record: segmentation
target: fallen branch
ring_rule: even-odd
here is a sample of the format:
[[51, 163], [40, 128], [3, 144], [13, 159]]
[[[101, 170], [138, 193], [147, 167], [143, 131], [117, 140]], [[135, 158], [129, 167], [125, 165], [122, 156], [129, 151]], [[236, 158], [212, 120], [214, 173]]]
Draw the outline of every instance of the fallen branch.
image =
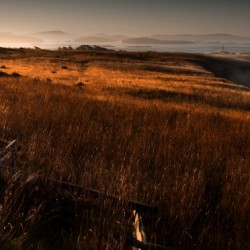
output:
[[[44, 177], [46, 176], [36, 175], [34, 180], [39, 183], [46, 183], [50, 186], [65, 190], [74, 192], [74, 194], [83, 195], [86, 200], [90, 200], [90, 208], [93, 208], [98, 201], [109, 200], [112, 205], [120, 207], [125, 212], [132, 215], [134, 219], [133, 226], [133, 235], [126, 235], [126, 242], [132, 246], [137, 249], [148, 249], [169, 250], [173, 248], [150, 243], [147, 243], [147, 238], [144, 230], [143, 223], [143, 217], [150, 217], [154, 218], [158, 215], [158, 210], [156, 207], [143, 203], [137, 201], [131, 200], [122, 199], [112, 195], [107, 194], [103, 192], [78, 185], [64, 181]], [[11, 158], [16, 151], [17, 147], [16, 148], [17, 141], [15, 140], [10, 141], [10, 142], [0, 138], [0, 167], [9, 167], [9, 165], [4, 165], [5, 162], [12, 159]], [[32, 183], [33, 178], [29, 178], [25, 181]], [[38, 181], [41, 180], [41, 182]]]
[[126, 204], [128, 208], [130, 208], [139, 212], [139, 213], [150, 214], [155, 214], [159, 211], [158, 210], [157, 208], [146, 204], [131, 200], [122, 200], [114, 196], [106, 194], [102, 192], [92, 189], [86, 188], [82, 186], [66, 182], [49, 178], [46, 178], [49, 182], [60, 185], [61, 188], [68, 189], [78, 190], [78, 192], [85, 193], [83, 194], [88, 195], [95, 199], [101, 198], [110, 200], [115, 203], [119, 203]]
[[1, 138], [0, 137], [0, 142], [2, 145], [2, 149], [0, 146], [0, 167], [4, 167], [5, 166], [4, 162], [9, 159], [11, 159], [11, 158], [16, 151], [16, 146], [17, 140], [13, 140], [10, 142], [5, 140]]
[[[94, 199], [98, 199], [98, 198], [111, 200], [114, 204], [120, 204], [131, 210], [134, 217], [134, 231], [135, 231], [133, 236], [126, 236], [126, 242], [132, 246], [138, 249], [147, 250], [151, 249], [160, 250], [173, 250], [173, 248], [151, 243], [146, 243], [146, 236], [143, 227], [143, 219], [141, 214], [145, 214], [155, 216], [158, 210], [157, 208], [146, 204], [131, 200], [123, 200], [111, 195], [106, 194], [102, 192], [96, 190], [83, 187], [79, 185], [74, 184], [49, 178], [44, 178], [51, 183], [58, 185], [62, 188], [68, 190], [70, 189], [74, 191], [77, 190], [77, 191]], [[138, 235], [142, 236], [144, 237], [138, 237]]]

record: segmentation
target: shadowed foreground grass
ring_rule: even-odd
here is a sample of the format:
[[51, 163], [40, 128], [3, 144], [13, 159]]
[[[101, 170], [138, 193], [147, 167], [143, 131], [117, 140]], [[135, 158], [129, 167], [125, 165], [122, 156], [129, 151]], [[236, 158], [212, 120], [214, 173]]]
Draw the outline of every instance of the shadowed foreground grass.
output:
[[[28, 77], [13, 78], [8, 76], [0, 78], [0, 137], [7, 139], [17, 139], [19, 143], [17, 161], [13, 163], [13, 169], [4, 172], [6, 183], [2, 185], [0, 219], [0, 244], [6, 249], [126, 249], [125, 236], [132, 224], [123, 217], [122, 208], [117, 204], [111, 204], [106, 200], [97, 200], [91, 209], [86, 209], [86, 199], [80, 195], [51, 185], [37, 177], [37, 173], [55, 179], [64, 180], [114, 195], [122, 199], [133, 199], [159, 208], [155, 221], [148, 224], [150, 241], [180, 249], [247, 249], [249, 245], [249, 190], [250, 140], [249, 92], [245, 89], [218, 90], [216, 85], [203, 92], [199, 89], [213, 83], [238, 87], [213, 77], [208, 81], [206, 71], [204, 76], [197, 76], [196, 83], [178, 89], [178, 84], [166, 81], [164, 89], [158, 88], [155, 82], [141, 90], [142, 83], [137, 78], [137, 86], [119, 82], [116, 73], [110, 72], [111, 81], [105, 77], [107, 72], [99, 69], [100, 79], [104, 78], [103, 87], [99, 82], [83, 89], [62, 85], [54, 85], [47, 81]], [[160, 68], [159, 74], [170, 73]], [[146, 77], [152, 80], [152, 76], [143, 71]], [[185, 71], [176, 76], [185, 78]], [[119, 80], [122, 76], [122, 70], [120, 64]], [[154, 79], [160, 76], [162, 82], [163, 75], [154, 75]], [[147, 66], [150, 72], [156, 68]], [[175, 85], [171, 92], [168, 88]], [[18, 170], [23, 172], [13, 175]]]

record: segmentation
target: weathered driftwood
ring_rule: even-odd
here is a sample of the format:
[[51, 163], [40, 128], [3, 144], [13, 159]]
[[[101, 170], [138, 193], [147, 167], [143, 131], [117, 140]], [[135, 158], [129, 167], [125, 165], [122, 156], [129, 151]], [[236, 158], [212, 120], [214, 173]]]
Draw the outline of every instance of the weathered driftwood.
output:
[[118, 203], [126, 205], [127, 207], [137, 211], [137, 212], [145, 214], [156, 214], [157, 212], [157, 208], [144, 203], [139, 202], [131, 200], [123, 200], [111, 195], [92, 189], [83, 187], [83, 186], [78, 185], [63, 181], [53, 179], [49, 178], [45, 178], [50, 182], [58, 185], [62, 188], [74, 190], [76, 190], [81, 193], [84, 193], [84, 195], [92, 196], [90, 197], [96, 199], [100, 198], [110, 200], [114, 203]]
[[[143, 216], [150, 216], [154, 217], [159, 213], [157, 208], [141, 202], [130, 200], [124, 200], [114, 196], [92, 189], [64, 181], [47, 178], [43, 176], [38, 176], [38, 179], [42, 180], [49, 184], [49, 185], [56, 186], [61, 189], [65, 189], [67, 191], [71, 191], [78, 195], [82, 195], [87, 198], [88, 197], [91, 201], [98, 200], [109, 200], [113, 204], [125, 209], [131, 212], [133, 218], [133, 234], [126, 237], [126, 242], [131, 245], [135, 249], [160, 249], [158, 250], [165, 249], [169, 250], [173, 248], [150, 243], [147, 243], [147, 239], [143, 224]], [[17, 140], [8, 141], [0, 138], [0, 171], [2, 167], [9, 167], [7, 163], [15, 154], [17, 147], [16, 148]], [[90, 209], [92, 205], [96, 202], [90, 204]]]
[[146, 204], [131, 200], [123, 200], [111, 195], [106, 194], [102, 192], [92, 189], [87, 188], [77, 185], [70, 183], [49, 178], [46, 178], [46, 180], [53, 184], [58, 185], [62, 188], [67, 190], [76, 191], [88, 196], [94, 199], [106, 199], [110, 200], [114, 204], [120, 204], [120, 206], [123, 206], [130, 210], [134, 219], [133, 225], [134, 229], [133, 231], [133, 235], [129, 236], [129, 234], [126, 239], [127, 243], [134, 247], [132, 249], [140, 249], [144, 250], [151, 249], [164, 250], [162, 249], [169, 250], [173, 248], [167, 247], [156, 244], [150, 243], [147, 242], [147, 239], [143, 224], [143, 215], [148, 215], [155, 216], [157, 213], [157, 208]]

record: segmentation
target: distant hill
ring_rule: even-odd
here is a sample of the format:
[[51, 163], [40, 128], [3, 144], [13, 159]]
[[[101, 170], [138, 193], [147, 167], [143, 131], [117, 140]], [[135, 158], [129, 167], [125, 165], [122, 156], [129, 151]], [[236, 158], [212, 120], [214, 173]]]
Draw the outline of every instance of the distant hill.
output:
[[154, 35], [150, 36], [150, 38], [162, 40], [177, 40], [194, 41], [199, 42], [197, 41], [208, 42], [250, 42], [250, 37], [236, 36], [237, 35], [227, 34], [217, 33], [219, 34], [203, 34], [199, 35], [187, 34], [167, 35], [157, 34], [159, 35]]
[[46, 31], [44, 32], [40, 32], [29, 34], [29, 35], [40, 38], [40, 39], [52, 41], [64, 41], [73, 40], [78, 36], [73, 34], [72, 34], [62, 31]]
[[95, 36], [106, 38], [110, 39], [114, 41], [121, 41], [127, 39], [131, 38], [130, 37], [125, 35], [118, 34], [110, 35], [105, 34], [101, 33], [103, 34], [96, 34]]
[[89, 36], [87, 37], [82, 37], [78, 39], [75, 40], [75, 42], [80, 43], [100, 43], [113, 42], [115, 41], [109, 38], [102, 37], [96, 36]]
[[132, 44], [192, 44], [195, 43], [191, 41], [171, 40], [162, 40], [156, 39], [145, 37], [141, 37], [137, 38], [131, 38], [123, 41], [123, 43]]
[[12, 43], [10, 44], [19, 43], [42, 43], [43, 41], [42, 39], [34, 37], [17, 35], [0, 34], [0, 43]]
[[196, 42], [250, 42], [250, 37], [246, 37], [229, 34], [224, 34], [220, 33], [216, 34], [200, 34], [202, 35], [186, 34], [168, 35], [160, 34], [143, 37], [131, 37], [123, 35], [118, 34], [114, 35], [109, 35], [104, 33], [95, 34], [90, 36], [84, 36], [75, 40], [75, 42], [82, 43], [104, 43], [120, 41], [124, 43], [131, 44], [192, 44]]
[[128, 36], [120, 35], [119, 34], [113, 35], [109, 35], [102, 33], [98, 34], [97, 34], [90, 36], [85, 36], [75, 40], [75, 42], [92, 43], [101, 43], [112, 42], [121, 41], [129, 38]]
[[65, 35], [69, 34], [63, 31], [55, 30], [57, 31], [50, 31], [40, 32], [32, 33], [36, 35], [37, 34], [44, 34], [42, 35], [47, 34], [52, 34], [59, 35], [63, 35], [67, 34]]

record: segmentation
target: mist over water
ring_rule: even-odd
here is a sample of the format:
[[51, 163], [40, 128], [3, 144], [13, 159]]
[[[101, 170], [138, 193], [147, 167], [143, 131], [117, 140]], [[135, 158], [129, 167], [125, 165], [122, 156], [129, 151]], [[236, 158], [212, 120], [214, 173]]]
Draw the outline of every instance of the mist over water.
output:
[[[198, 43], [181, 45], [169, 44], [168, 45], [150, 44], [141, 45], [135, 44], [128, 44], [120, 42], [110, 42], [108, 43], [86, 43], [86, 44], [91, 45], [96, 45], [104, 47], [110, 49], [114, 50], [137, 51], [142, 52], [146, 51], [165, 52], [175, 52], [198, 53], [218, 53], [223, 51], [231, 53], [250, 53], [250, 43], [230, 43], [226, 44], [222, 43]], [[0, 43], [0, 47], [15, 48], [33, 48], [36, 46], [43, 49], [56, 50], [60, 47], [67, 47], [71, 46], [74, 49], [81, 45], [85, 44], [85, 43], [66, 42], [48, 42], [32, 44], [24, 43]]]

